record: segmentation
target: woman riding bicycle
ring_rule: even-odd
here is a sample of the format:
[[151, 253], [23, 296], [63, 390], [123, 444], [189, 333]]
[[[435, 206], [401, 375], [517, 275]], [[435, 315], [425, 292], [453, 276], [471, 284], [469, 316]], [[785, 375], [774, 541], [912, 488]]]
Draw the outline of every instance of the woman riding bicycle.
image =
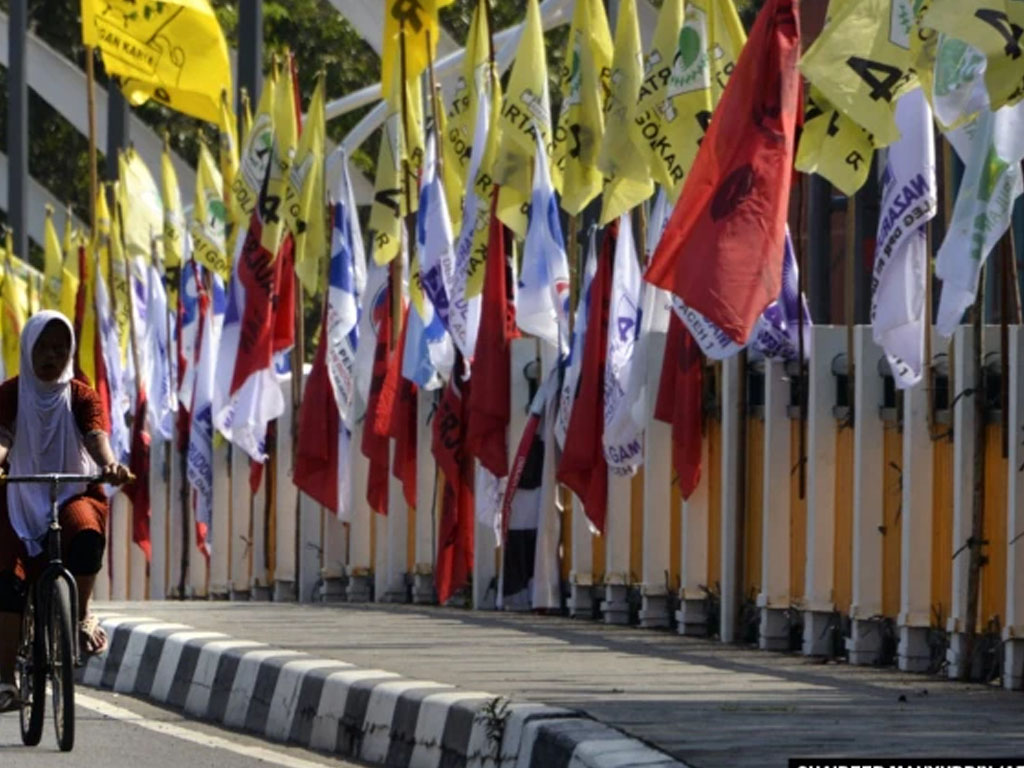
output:
[[[42, 311], [30, 318], [22, 331], [20, 342], [20, 375], [0, 384], [0, 470], [16, 474], [60, 473], [79, 474], [103, 474], [107, 481], [117, 485], [130, 480], [129, 470], [115, 459], [108, 440], [109, 423], [98, 394], [88, 385], [72, 377], [75, 343], [72, 325], [60, 312]], [[12, 485], [0, 490], [0, 712], [15, 710], [21, 705], [14, 683], [14, 668], [28, 586], [45, 565], [45, 544], [50, 514], [49, 491], [45, 485]], [[102, 566], [109, 508], [105, 493], [100, 485], [62, 485], [59, 496], [64, 564], [76, 578], [79, 597], [80, 646], [87, 654], [104, 651], [108, 639], [87, 608], [96, 577]]]

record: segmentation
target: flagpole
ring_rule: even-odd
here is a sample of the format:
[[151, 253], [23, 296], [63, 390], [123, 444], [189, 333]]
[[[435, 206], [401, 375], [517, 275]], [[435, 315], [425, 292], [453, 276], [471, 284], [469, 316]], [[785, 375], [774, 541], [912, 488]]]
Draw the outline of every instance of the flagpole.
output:
[[806, 357], [805, 344], [804, 301], [807, 288], [807, 272], [803, 258], [803, 245], [800, 240], [804, 236], [805, 212], [805, 192], [809, 177], [805, 174], [801, 174], [800, 183], [798, 187], [800, 199], [797, 209], [798, 220], [797, 224], [798, 234], [796, 242], [802, 244], [796, 249], [796, 259], [798, 267], [798, 344], [797, 405], [799, 418], [798, 427], [798, 499], [803, 500], [806, 494], [806, 407], [805, 390], [806, 374], [805, 361]]
[[98, 192], [98, 166], [96, 134], [96, 114], [94, 92], [95, 75], [94, 68], [94, 47], [87, 45], [85, 49], [86, 55], [87, 96], [89, 158], [90, 202], [90, 227], [94, 237], [96, 232], [96, 200]]
[[846, 387], [848, 408], [844, 426], [852, 428], [854, 416], [855, 370], [854, 340], [855, 288], [855, 268], [857, 236], [857, 198], [855, 193], [847, 197], [845, 232], [844, 312], [846, 322], [847, 376]]

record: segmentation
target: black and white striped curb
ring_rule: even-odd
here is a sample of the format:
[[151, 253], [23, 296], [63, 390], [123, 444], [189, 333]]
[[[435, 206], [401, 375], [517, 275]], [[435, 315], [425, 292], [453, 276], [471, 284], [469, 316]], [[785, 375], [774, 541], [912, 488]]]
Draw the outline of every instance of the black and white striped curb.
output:
[[80, 676], [83, 684], [146, 697], [200, 719], [316, 750], [395, 768], [627, 768], [686, 768], [672, 757], [580, 712], [534, 703], [504, 701], [488, 693], [462, 690], [448, 684], [404, 678], [385, 670], [360, 668], [340, 661], [313, 658], [306, 654], [154, 619], [107, 616], [100, 621], [111, 641], [106, 655], [89, 659]]

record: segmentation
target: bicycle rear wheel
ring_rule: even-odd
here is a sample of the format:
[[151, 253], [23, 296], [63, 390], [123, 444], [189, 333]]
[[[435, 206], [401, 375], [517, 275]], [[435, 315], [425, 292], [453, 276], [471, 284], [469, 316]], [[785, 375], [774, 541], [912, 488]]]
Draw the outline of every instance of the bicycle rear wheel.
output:
[[55, 578], [50, 594], [48, 633], [49, 669], [53, 698], [54, 721], [58, 745], [61, 751], [68, 752], [73, 748], [75, 734], [73, 630], [70, 589], [68, 584], [63, 578]]
[[22, 702], [22, 708], [20, 712], [20, 730], [23, 743], [27, 746], [37, 746], [41, 739], [44, 717], [46, 673], [45, 659], [46, 651], [39, 613], [36, 609], [34, 589], [27, 599], [22, 622], [22, 637], [16, 661], [17, 684]]

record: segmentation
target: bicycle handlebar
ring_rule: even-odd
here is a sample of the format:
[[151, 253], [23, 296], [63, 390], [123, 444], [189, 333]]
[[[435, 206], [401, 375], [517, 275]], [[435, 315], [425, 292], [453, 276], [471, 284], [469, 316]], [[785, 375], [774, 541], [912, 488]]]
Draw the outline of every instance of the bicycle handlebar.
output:
[[0, 483], [22, 483], [57, 484], [84, 483], [88, 484], [105, 482], [103, 474], [92, 474], [88, 475], [82, 474], [48, 473], [31, 475], [0, 475]]

